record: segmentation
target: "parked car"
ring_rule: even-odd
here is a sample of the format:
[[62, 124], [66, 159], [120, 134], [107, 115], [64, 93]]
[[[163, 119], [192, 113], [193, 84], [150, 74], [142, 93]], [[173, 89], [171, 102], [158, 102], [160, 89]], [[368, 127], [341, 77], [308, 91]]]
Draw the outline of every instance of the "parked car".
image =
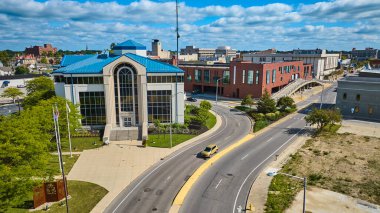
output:
[[211, 156], [212, 155], [216, 153], [217, 151], [218, 153], [218, 146], [214, 144], [211, 144], [209, 145], [200, 153], [201, 157], [206, 158], [210, 158]]
[[25, 88], [25, 85], [17, 85], [17, 88]]
[[198, 100], [192, 97], [188, 97], [187, 100], [187, 101], [192, 102], [196, 102]]

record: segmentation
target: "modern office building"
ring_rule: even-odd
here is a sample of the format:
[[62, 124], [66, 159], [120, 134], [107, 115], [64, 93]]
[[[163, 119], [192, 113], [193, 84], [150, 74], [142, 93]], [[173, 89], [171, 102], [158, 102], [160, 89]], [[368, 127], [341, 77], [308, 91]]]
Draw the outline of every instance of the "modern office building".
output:
[[337, 94], [336, 101], [336, 105], [340, 110], [343, 116], [349, 118], [359, 119], [372, 120], [380, 121], [380, 69], [375, 70], [365, 70], [360, 72], [359, 76], [349, 76], [345, 78], [338, 81]]
[[234, 61], [229, 64], [216, 64], [212, 65], [198, 64], [180, 64], [180, 68], [185, 71], [185, 91], [187, 92], [216, 93], [216, 84], [218, 79], [218, 94], [222, 96], [236, 98], [243, 98], [250, 93], [255, 98], [260, 98], [264, 94], [265, 90], [271, 94], [279, 90], [294, 80], [300, 78], [307, 79], [311, 79], [312, 65], [303, 63], [303, 61], [295, 61], [264, 63], [256, 63], [241, 61]]
[[216, 50], [216, 56], [219, 57], [236, 57], [237, 51], [238, 50], [233, 49], [232, 50], [230, 46], [219, 46]]
[[315, 50], [295, 50], [291, 53], [271, 53], [267, 54], [255, 53], [251, 53], [243, 54], [243, 61], [250, 61], [254, 63], [269, 62], [274, 62], [295, 61], [302, 60], [304, 63], [313, 65], [313, 69], [312, 73], [313, 77], [319, 79], [323, 80], [325, 76], [327, 76], [334, 72], [338, 66], [339, 54], [330, 54], [326, 53], [326, 50], [317, 49]]
[[133, 135], [132, 139], [145, 139], [148, 135], [148, 125], [156, 119], [163, 123], [175, 122], [184, 123], [184, 94], [183, 71], [177, 67], [147, 58], [145, 46], [133, 41], [129, 40], [115, 46], [113, 50], [114, 54], [84, 55], [67, 55], [63, 57], [60, 68], [52, 72], [55, 79], [55, 90], [57, 95], [64, 97], [75, 104], [79, 104], [80, 112], [83, 117], [81, 121], [83, 126], [89, 128], [104, 128], [104, 137], [113, 140], [122, 140], [129, 139]]
[[380, 59], [379, 49], [370, 48], [366, 48], [363, 50], [358, 50], [355, 48], [353, 48], [351, 52], [351, 58], [356, 60], [361, 61], [371, 59]]

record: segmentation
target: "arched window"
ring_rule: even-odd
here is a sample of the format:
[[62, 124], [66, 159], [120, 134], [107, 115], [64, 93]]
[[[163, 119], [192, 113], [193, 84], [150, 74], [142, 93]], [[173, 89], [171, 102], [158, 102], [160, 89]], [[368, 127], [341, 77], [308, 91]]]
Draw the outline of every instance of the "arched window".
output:
[[116, 119], [118, 125], [123, 126], [130, 126], [130, 124], [127, 125], [123, 122], [128, 121], [133, 125], [138, 123], [138, 104], [137, 81], [137, 73], [134, 67], [128, 64], [119, 64], [114, 70], [114, 79], [115, 97]]

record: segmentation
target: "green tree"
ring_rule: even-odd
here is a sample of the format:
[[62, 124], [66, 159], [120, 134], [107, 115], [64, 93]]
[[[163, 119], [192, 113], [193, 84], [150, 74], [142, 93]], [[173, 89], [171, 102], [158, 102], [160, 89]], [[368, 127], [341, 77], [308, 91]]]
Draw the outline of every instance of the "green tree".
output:
[[46, 64], [48, 63], [48, 61], [46, 57], [42, 57], [41, 62], [41, 63]]
[[30, 72], [28, 68], [23, 66], [20, 66], [16, 67], [15, 71], [15, 75], [28, 74]]
[[209, 117], [208, 110], [204, 109], [205, 108], [200, 108], [197, 112], [197, 113], [193, 119], [196, 122], [202, 125], [205, 125], [207, 120]]
[[53, 52], [51, 51], [48, 52], [48, 57], [53, 57]]
[[257, 104], [257, 108], [259, 113], [264, 113], [264, 114], [268, 113], [272, 113], [276, 111], [276, 103], [274, 99], [272, 99], [267, 91], [266, 89], [263, 95], [260, 99]]
[[200, 102], [200, 108], [204, 109], [208, 111], [209, 110], [211, 110], [212, 106], [210, 102], [206, 100], [204, 100]]
[[10, 57], [6, 51], [0, 51], [0, 60], [3, 64], [5, 66], [9, 66], [10, 58]]
[[280, 111], [285, 111], [286, 107], [287, 108], [295, 109], [296, 107], [294, 100], [290, 97], [286, 96], [284, 97], [280, 97], [282, 98], [278, 99], [277, 103], [277, 107], [278, 107], [282, 110]]
[[306, 117], [305, 115], [305, 120], [308, 124], [315, 125], [316, 123], [318, 131], [319, 130], [322, 130], [323, 128], [329, 124], [330, 124], [330, 126], [336, 123], [341, 122], [342, 118], [340, 113], [339, 110], [335, 109], [318, 109], [314, 108]]
[[41, 100], [47, 100], [55, 96], [54, 85], [53, 81], [49, 78], [44, 76], [41, 76], [33, 79], [27, 82], [26, 85], [27, 94], [28, 94], [25, 98], [23, 102], [23, 107], [26, 108], [34, 106]]
[[20, 89], [12, 87], [8, 87], [10, 88], [6, 88], [3, 92], [3, 94], [1, 94], [1, 97], [12, 98], [13, 102], [14, 104], [17, 97], [21, 97], [23, 94], [24, 93], [20, 91]]
[[252, 100], [252, 96], [253, 95], [250, 94], [246, 95], [243, 99], [241, 103], [241, 105], [247, 105], [251, 108], [254, 103], [253, 98]]

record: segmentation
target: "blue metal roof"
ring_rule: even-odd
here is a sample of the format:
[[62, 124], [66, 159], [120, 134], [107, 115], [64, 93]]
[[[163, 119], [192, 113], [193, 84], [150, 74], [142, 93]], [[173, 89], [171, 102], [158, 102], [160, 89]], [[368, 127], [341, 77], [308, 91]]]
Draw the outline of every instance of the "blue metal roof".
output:
[[113, 50], [146, 50], [146, 46], [143, 45], [139, 43], [132, 40], [128, 40], [126, 41], [125, 41], [114, 46]]
[[[94, 55], [88, 58], [56, 70], [52, 73], [73, 74], [102, 74], [103, 68], [105, 66], [121, 57], [122, 56], [110, 56], [104, 54], [100, 55]], [[147, 73], [183, 73], [184, 71], [174, 66], [145, 57], [137, 55], [130, 53], [128, 53], [123, 55], [131, 59], [140, 64], [146, 68]]]
[[95, 55], [91, 54], [87, 54], [89, 55], [64, 55], [60, 64], [61, 67], [65, 67], [67, 66], [78, 62], [89, 58]]
[[127, 53], [126, 56], [140, 64], [146, 67], [147, 74], [148, 73], [182, 73], [185, 72], [181, 69], [175, 66], [165, 63], [155, 60], [145, 57], [130, 53]]

